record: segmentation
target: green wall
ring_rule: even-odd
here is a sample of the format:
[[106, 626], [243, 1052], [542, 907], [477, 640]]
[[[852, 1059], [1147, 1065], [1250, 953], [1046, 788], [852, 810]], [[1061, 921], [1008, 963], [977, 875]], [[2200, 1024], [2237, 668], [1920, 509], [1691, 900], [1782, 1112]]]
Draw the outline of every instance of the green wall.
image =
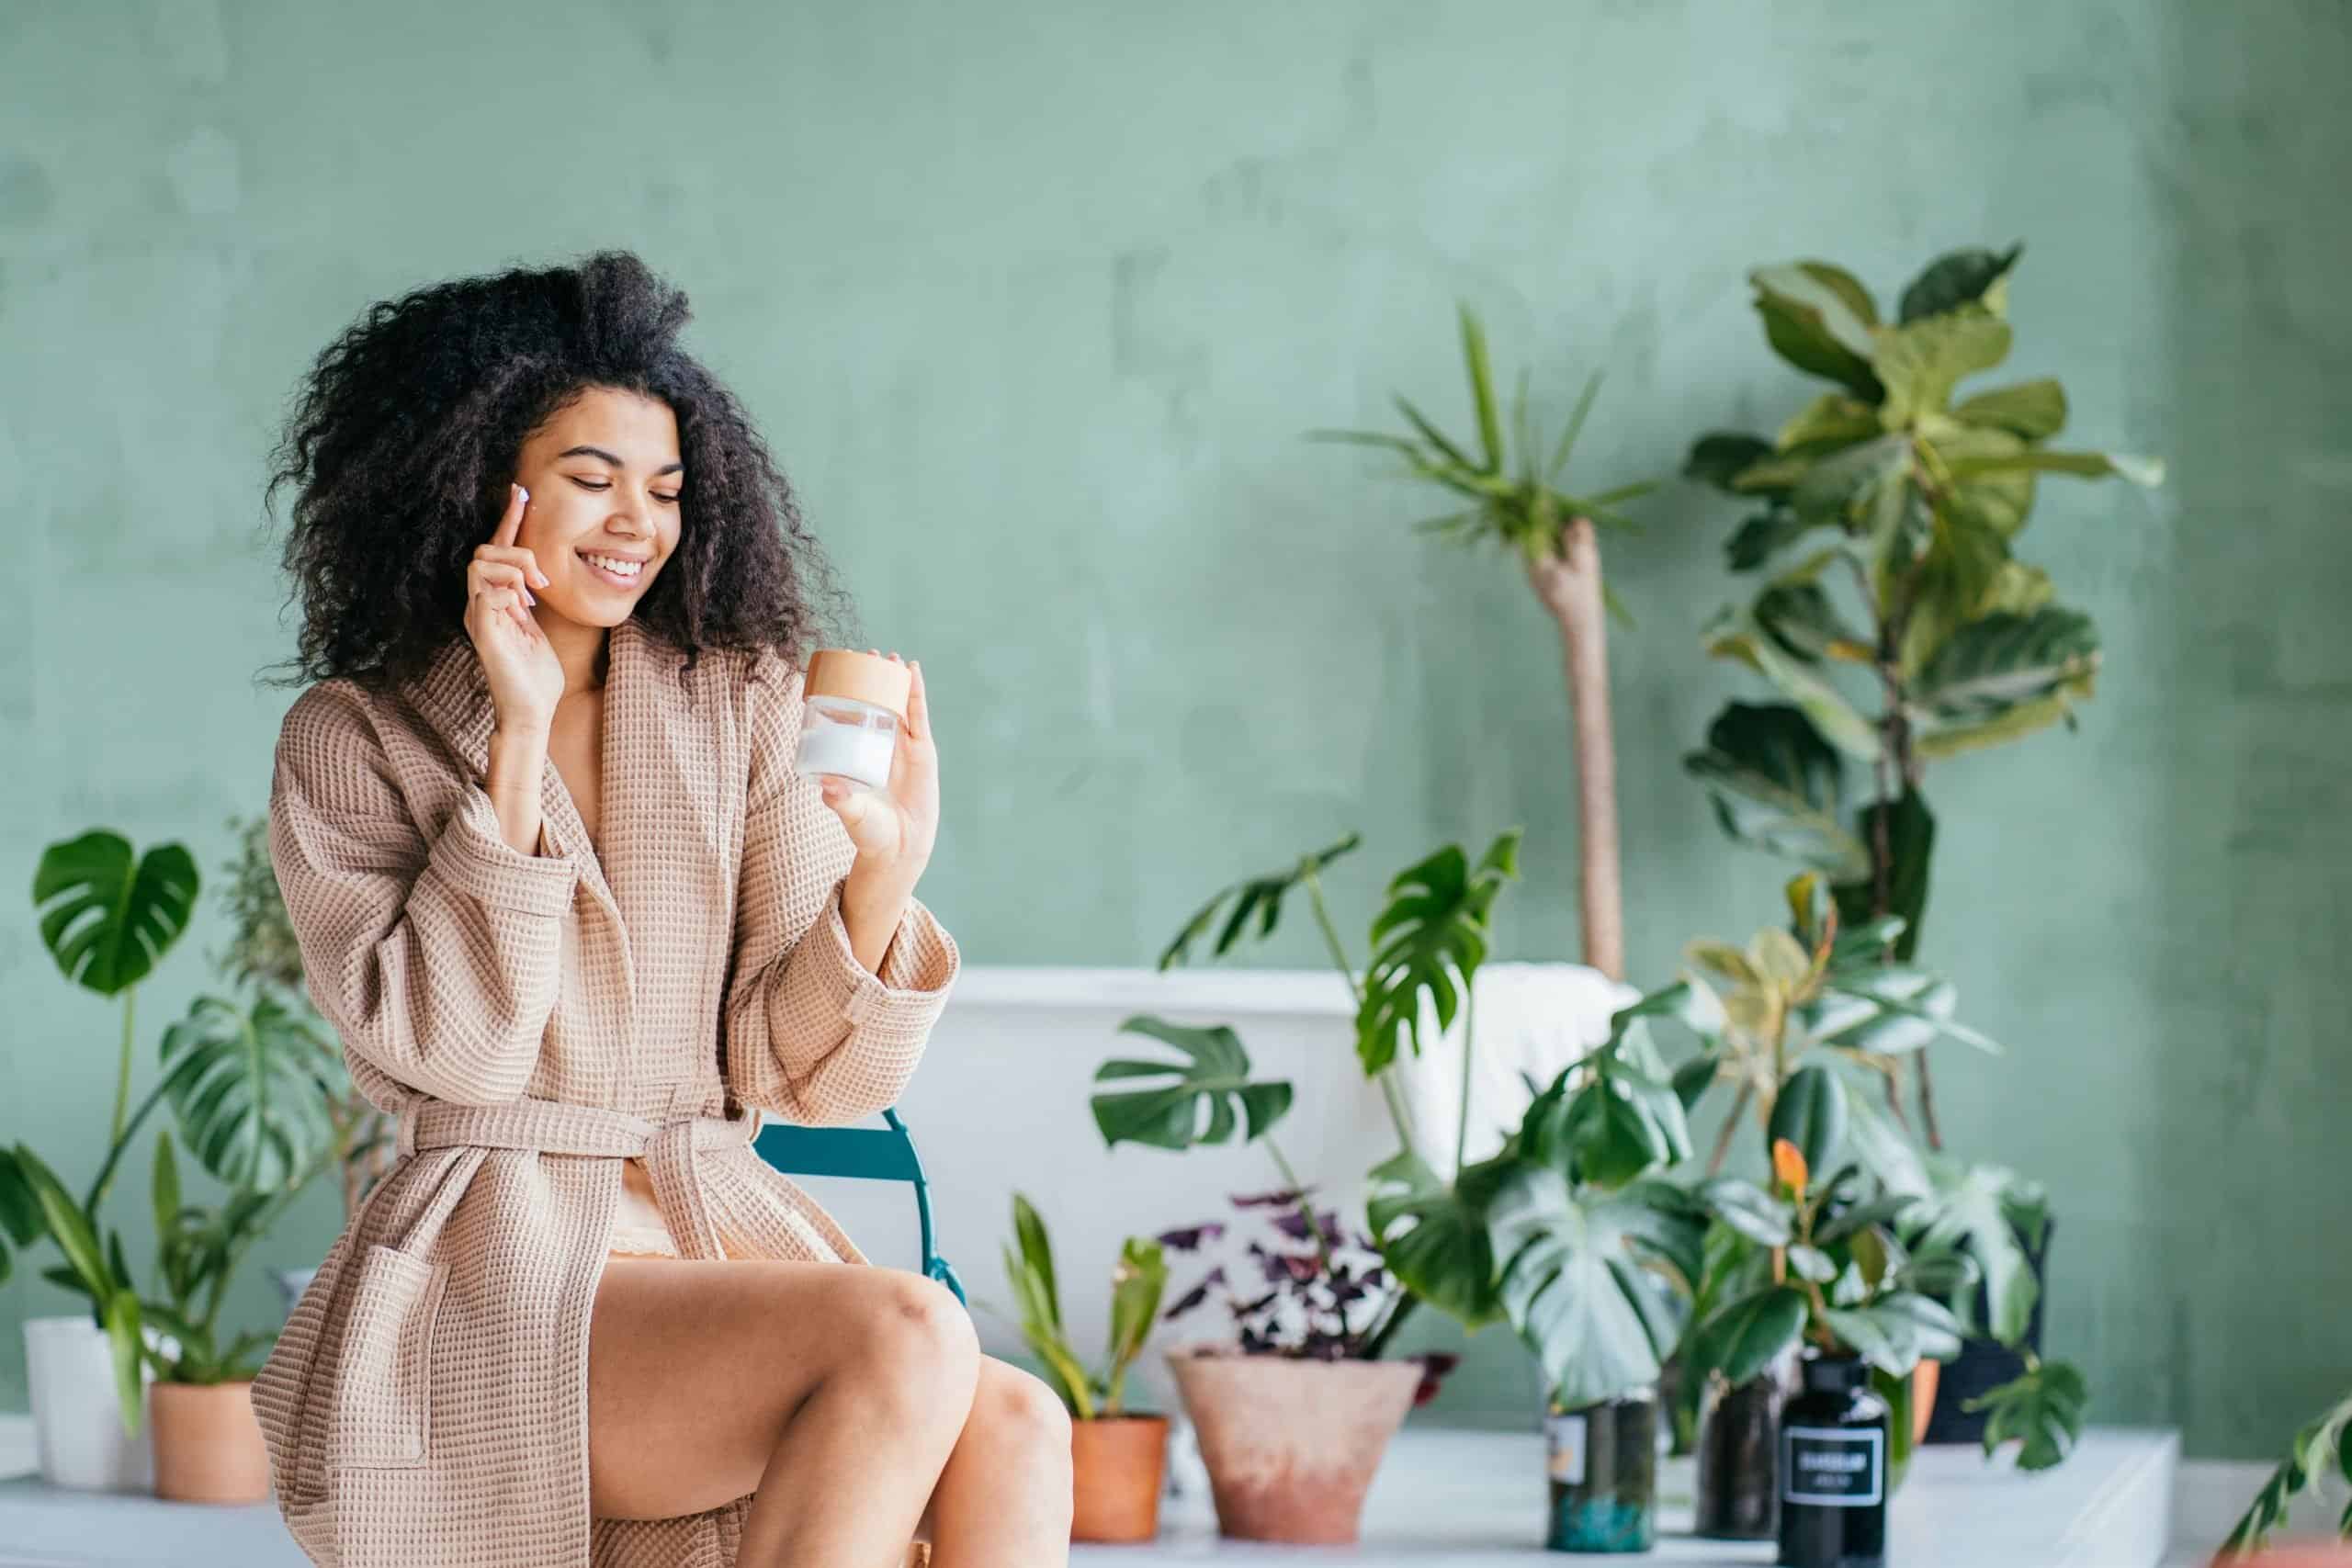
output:
[[[2352, 318], [2343, 185], [2352, 21], [2335, 1], [1864, 7], [1819, 3], [1106, 6], [181, 4], [0, 6], [0, 463], [14, 550], [0, 583], [0, 1136], [30, 1138], [78, 1184], [99, 1158], [119, 1015], [55, 976], [24, 897], [40, 845], [98, 822], [221, 863], [229, 815], [261, 810], [282, 694], [250, 680], [291, 644], [258, 495], [273, 424], [307, 359], [367, 302], [435, 277], [623, 243], [692, 291], [697, 344], [763, 421], [861, 602], [867, 639], [925, 658], [948, 779], [943, 840], [924, 888], [977, 963], [1145, 964], [1210, 884], [1360, 827], [1369, 843], [1335, 888], [1347, 909], [1433, 842], [1527, 826], [1526, 883], [1506, 901], [1504, 956], [1576, 953], [1565, 705], [1547, 623], [1501, 561], [1438, 551], [1405, 528], [1435, 506], [1304, 429], [1382, 423], [1396, 388], [1462, 422], [1452, 302], [1479, 304], [1508, 372], [1531, 360], [1547, 428], [1590, 366], [1611, 377], [1577, 471], [1607, 483], [1669, 468], [1699, 428], [1777, 423], [1803, 390], [1763, 350], [1741, 278], [1752, 263], [1822, 253], [1891, 292], [1938, 250], [2021, 238], [2016, 369], [2064, 377], [2081, 442], [2168, 455], [2175, 479], [2155, 495], [2050, 482], [2025, 547], [2104, 628], [2108, 663], [2082, 728], [1944, 768], [1933, 950], [2011, 1059], [1942, 1061], [1946, 1122], [1970, 1146], [2048, 1179], [2059, 1207], [2050, 1338], [2092, 1372], [2099, 1420], [2181, 1423], [2197, 1455], [2262, 1454], [2352, 1377], [2333, 1123], [2352, 1086], [2338, 1020], [2352, 675], [2335, 636], [2352, 551]], [[1656, 980], [1690, 934], [1743, 934], [1771, 915], [1780, 866], [1724, 844], [1677, 761], [1736, 681], [1699, 655], [1694, 630], [1726, 594], [1717, 500], [1678, 485], [1609, 559], [1640, 625], [1613, 642], [1634, 955]], [[222, 937], [211, 920], [141, 995], [141, 1078]], [[1524, 1369], [1490, 1334], [1444, 1404], [1462, 1418], [1516, 1419]], [[0, 1408], [24, 1405], [18, 1319], [69, 1299], [25, 1273], [0, 1292]], [[284, 1263], [316, 1255], [340, 1217], [325, 1190], [277, 1238]], [[254, 1277], [231, 1315], [273, 1322], [274, 1290]], [[1319, 964], [1303, 929], [1257, 959]]]

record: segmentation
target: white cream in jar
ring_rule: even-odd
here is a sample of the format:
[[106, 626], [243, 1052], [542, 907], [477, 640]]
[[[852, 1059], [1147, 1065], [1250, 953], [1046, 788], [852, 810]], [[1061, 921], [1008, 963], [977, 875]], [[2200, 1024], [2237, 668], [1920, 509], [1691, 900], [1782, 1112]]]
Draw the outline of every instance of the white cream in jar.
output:
[[795, 770], [806, 777], [836, 776], [856, 787], [878, 791], [887, 788], [911, 682], [911, 672], [905, 664], [879, 656], [849, 649], [827, 649], [813, 653], [805, 679], [802, 723], [795, 761]]

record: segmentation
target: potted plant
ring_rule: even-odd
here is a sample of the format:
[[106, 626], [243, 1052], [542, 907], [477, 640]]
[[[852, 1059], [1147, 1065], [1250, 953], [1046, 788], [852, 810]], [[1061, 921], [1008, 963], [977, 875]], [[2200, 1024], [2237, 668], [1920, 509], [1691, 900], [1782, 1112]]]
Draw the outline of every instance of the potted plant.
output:
[[1683, 1333], [1690, 1292], [1701, 1272], [1703, 1217], [1682, 1190], [1656, 1176], [1691, 1153], [1682, 1111], [1646, 1036], [1646, 1014], [1636, 1005], [1615, 1015], [1611, 1039], [1536, 1096], [1498, 1155], [1465, 1172], [1460, 1190], [1487, 1231], [1503, 1311], [1540, 1364], [1549, 1395], [1545, 1425], [1550, 1506], [1545, 1547], [1569, 1552], [1641, 1552], [1653, 1545], [1659, 1426], [1658, 1378]]
[[[1339, 977], [1353, 1004], [1353, 1045], [1360, 1070], [1379, 1088], [1399, 1146], [1370, 1172], [1369, 1235], [1387, 1268], [1363, 1353], [1374, 1359], [1384, 1354], [1418, 1303], [1427, 1302], [1473, 1333], [1504, 1316], [1485, 1224], [1436, 1162], [1460, 1175], [1467, 1145], [1476, 1034], [1475, 981], [1490, 948], [1492, 909], [1506, 884], [1516, 879], [1520, 829], [1499, 832], [1474, 864], [1460, 844], [1446, 844], [1392, 876], [1368, 931], [1369, 959], [1361, 974], [1340, 937], [1322, 886], [1322, 873], [1361, 843], [1353, 831], [1286, 866], [1221, 888], [1193, 913], [1159, 958], [1162, 972], [1190, 958], [1193, 947], [1216, 928], [1212, 956], [1227, 955], [1245, 934], [1272, 935], [1291, 893], [1304, 892]], [[1430, 1149], [1398, 1081], [1399, 1053], [1421, 1051], [1425, 1005], [1440, 1032], [1463, 1021], [1462, 1093], [1451, 1145]], [[1129, 1100], [1148, 1125], [1160, 1103]], [[1297, 1190], [1297, 1179], [1284, 1170], [1285, 1186]]]
[[[163, 1037], [164, 1076], [134, 1111], [129, 1109], [130, 986], [183, 931], [198, 886], [193, 862], [175, 844], [138, 860], [119, 836], [101, 831], [51, 846], [35, 878], [44, 935], [62, 970], [88, 987], [125, 991], [125, 1055], [108, 1153], [81, 1200], [22, 1142], [0, 1159], [0, 1213], [20, 1247], [48, 1236], [66, 1259], [43, 1276], [89, 1299], [89, 1315], [28, 1322], [28, 1348], [42, 1350], [32, 1368], [44, 1474], [56, 1484], [132, 1489], [247, 1489], [257, 1466], [266, 1486], [266, 1454], [249, 1405], [249, 1352], [268, 1337], [243, 1336], [224, 1352], [216, 1350], [215, 1326], [226, 1282], [243, 1254], [335, 1153], [327, 1110], [341, 1077], [334, 1043], [264, 990], [246, 1008], [218, 996], [201, 995]], [[164, 1300], [141, 1300], [117, 1231], [100, 1244], [102, 1205], [139, 1126], [164, 1103], [202, 1165], [229, 1190], [219, 1209], [184, 1205], [169, 1134], [158, 1137], [153, 1188]], [[141, 1426], [149, 1378], [177, 1386], [154, 1398], [176, 1417], [150, 1435]], [[226, 1427], [187, 1419], [198, 1406], [225, 1413]], [[209, 1285], [211, 1300], [200, 1314], [190, 1303]], [[208, 1481], [201, 1467], [216, 1461], [229, 1467]]]
[[[1761, 1534], [1763, 1444], [1788, 1355], [1804, 1342], [1799, 1303], [1822, 1305], [1814, 1325], [1857, 1340], [1868, 1323], [1850, 1314], [1886, 1300], [1905, 1324], [1963, 1326], [1939, 1299], [1962, 1292], [1994, 1264], [2005, 1300], [2018, 1297], [2023, 1260], [1987, 1221], [2009, 1179], [1998, 1169], [1939, 1164], [1937, 1179], [1894, 1122], [1847, 1083], [1892, 1084], [1897, 1060], [1939, 1037], [1994, 1052], [1998, 1044], [1954, 1019], [1957, 995], [1948, 980], [1885, 957], [1902, 928], [1899, 915], [1841, 930], [1838, 908], [1815, 874], [1795, 876], [1786, 889], [1792, 922], [1759, 931], [1744, 949], [1712, 941], [1690, 943], [1685, 977], [1657, 995], [1656, 1008], [1681, 1019], [1702, 1045], [1673, 1075], [1686, 1103], [1695, 1104], [1719, 1081], [1736, 1090], [1698, 1195], [1718, 1220], [1699, 1292], [1705, 1303], [1688, 1350], [1694, 1373], [1717, 1379], [1718, 1401], [1700, 1438], [1699, 1521], [1702, 1531], [1744, 1537]], [[1893, 1415], [1889, 1487], [1898, 1483], [1935, 1390], [1917, 1369], [1946, 1359], [1858, 1344]], [[2051, 1420], [2059, 1436], [2056, 1455], [2020, 1456], [2030, 1468], [2056, 1461], [2080, 1432], [2081, 1377], [2070, 1365], [2035, 1362], [1998, 1397]], [[1808, 1171], [1835, 1171], [1804, 1203], [1720, 1170], [1732, 1141], [1752, 1110], [1781, 1185], [1789, 1186], [1786, 1144]], [[1849, 1273], [1839, 1259], [1859, 1247], [1860, 1263]]]
[[[1905, 290], [1891, 321], [1852, 274], [1816, 259], [1759, 268], [1749, 275], [1768, 343], [1785, 362], [1832, 383], [1770, 436], [1713, 432], [1694, 443], [1684, 471], [1751, 503], [1725, 547], [1732, 570], [1762, 574], [1751, 602], [1722, 611], [1704, 633], [1709, 652], [1747, 665], [1778, 689], [1779, 702], [1727, 705], [1685, 766], [1708, 787], [1720, 825], [1736, 840], [1803, 861], [1828, 880], [1849, 924], [1894, 914], [1906, 922], [1888, 958], [1911, 963], [1921, 933], [1937, 824], [1924, 792], [1928, 764], [2065, 722], [2092, 693], [2101, 650], [2090, 616], [2058, 603], [2049, 575], [2015, 556], [2042, 473], [2160, 483], [2160, 459], [2051, 448], [2070, 412], [2062, 384], [2045, 378], [1956, 397], [1960, 381], [2002, 364], [2012, 345], [2005, 294], [2023, 247], [1959, 250], [1935, 259]], [[2015, 1372], [2023, 1358], [1974, 1337], [1951, 1375], [1969, 1390]], [[1943, 1149], [1928, 1051], [1918, 1051], [1906, 1070], [1920, 1134], [1931, 1153]], [[1968, 1441], [1974, 1432], [1939, 1416], [1939, 1434]], [[1899, 1117], [1910, 1116], [1893, 1083], [1887, 1100]]]
[[[1250, 1244], [1265, 1290], [1246, 1299], [1233, 1292], [1222, 1266], [1212, 1269], [1166, 1312], [1169, 1319], [1190, 1314], [1220, 1290], [1236, 1328], [1234, 1337], [1188, 1342], [1170, 1348], [1165, 1358], [1199, 1441], [1222, 1533], [1232, 1538], [1332, 1544], [1356, 1540], [1364, 1497], [1388, 1441], [1413, 1404], [1426, 1398], [1453, 1359], [1445, 1355], [1380, 1360], [1374, 1344], [1377, 1305], [1387, 1287], [1367, 1236], [1347, 1237], [1333, 1210], [1319, 1212], [1271, 1134], [1289, 1109], [1294, 1089], [1286, 1080], [1256, 1079], [1245, 1047], [1228, 1026], [1189, 1027], [1138, 1014], [1120, 1028], [1172, 1045], [1185, 1060], [1112, 1059], [1098, 1068], [1097, 1083], [1170, 1082], [1097, 1090], [1091, 1106], [1108, 1147], [1126, 1141], [1175, 1150], [1233, 1140], [1262, 1144], [1283, 1179], [1281, 1189], [1234, 1200], [1238, 1207], [1279, 1211], [1276, 1233], [1294, 1241], [1292, 1248]], [[1225, 1233], [1213, 1222], [1159, 1237], [1171, 1250], [1193, 1252]]]
[[1101, 1373], [1087, 1371], [1064, 1330], [1052, 1249], [1044, 1222], [1025, 1195], [1012, 1194], [1015, 1245], [1004, 1248], [1005, 1273], [1018, 1303], [1022, 1333], [1072, 1417], [1074, 1494], [1073, 1540], [1135, 1543], [1157, 1535], [1159, 1501], [1163, 1483], [1168, 1422], [1164, 1415], [1129, 1411], [1123, 1406], [1126, 1376], [1155, 1321], [1168, 1275], [1163, 1251], [1158, 1240], [1126, 1237], [1113, 1276], [1110, 1337]]
[[1596, 525], [1634, 532], [1640, 525], [1615, 509], [1657, 487], [1643, 480], [1583, 496], [1556, 489], [1600, 387], [1600, 373], [1590, 377], [1548, 455], [1540, 461], [1527, 407], [1528, 378], [1521, 370], [1508, 434], [1503, 429], [1482, 324], [1465, 303], [1459, 307], [1459, 334], [1477, 428], [1476, 453], [1451, 438], [1401, 394], [1393, 400], [1413, 429], [1413, 436], [1362, 431], [1317, 431], [1309, 438], [1374, 446], [1402, 456], [1408, 476], [1448, 489], [1467, 508], [1416, 525], [1414, 528], [1473, 548], [1489, 538], [1518, 558], [1532, 591], [1557, 626], [1571, 705], [1573, 765], [1577, 789], [1579, 894], [1584, 962], [1614, 980], [1625, 977], [1624, 945], [1612, 728], [1610, 716], [1605, 609], [1618, 604], [1604, 578]]
[[[24, 1324], [28, 1372], [41, 1473], [53, 1485], [104, 1490], [145, 1490], [153, 1482], [153, 1450], [141, 1424], [143, 1354], [148, 1338], [118, 1234], [101, 1248], [98, 1220], [116, 1157], [136, 1123], [130, 1108], [136, 989], [183, 936], [196, 903], [199, 879], [194, 859], [180, 843], [164, 843], [140, 854], [118, 833], [97, 829], [47, 846], [36, 868], [32, 891], [44, 942], [65, 977], [99, 997], [121, 998], [121, 1027], [107, 1156], [99, 1178], [79, 1201], [24, 1143], [0, 1164], [0, 1211], [18, 1248], [50, 1236], [67, 1253], [68, 1268], [46, 1271], [61, 1283], [87, 1281], [91, 1312], [28, 1318]], [[0, 1245], [0, 1278], [9, 1268], [8, 1249]]]

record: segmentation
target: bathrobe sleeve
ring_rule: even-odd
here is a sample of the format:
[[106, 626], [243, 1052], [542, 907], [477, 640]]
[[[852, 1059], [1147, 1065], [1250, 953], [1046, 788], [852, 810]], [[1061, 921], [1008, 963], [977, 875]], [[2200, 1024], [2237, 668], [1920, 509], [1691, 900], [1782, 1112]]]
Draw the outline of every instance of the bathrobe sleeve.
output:
[[311, 998], [351, 1055], [430, 1097], [464, 1104], [496, 1104], [518, 1099], [531, 1077], [559, 988], [561, 926], [574, 897], [577, 869], [570, 856], [526, 855], [505, 843], [487, 790], [469, 777], [456, 812], [429, 838], [412, 817], [368, 712], [353, 694], [322, 683], [305, 692], [285, 716], [276, 753], [267, 838], [275, 874], [300, 953]]
[[733, 958], [722, 1021], [727, 1087], [739, 1101], [804, 1125], [840, 1124], [873, 1115], [895, 1103], [910, 1078], [961, 965], [956, 943], [927, 907], [911, 896], [876, 974], [858, 962], [850, 942], [840, 899], [856, 849], [841, 819], [824, 803], [818, 784], [793, 770], [800, 724], [802, 672], [763, 651], [745, 694], [751, 753]]

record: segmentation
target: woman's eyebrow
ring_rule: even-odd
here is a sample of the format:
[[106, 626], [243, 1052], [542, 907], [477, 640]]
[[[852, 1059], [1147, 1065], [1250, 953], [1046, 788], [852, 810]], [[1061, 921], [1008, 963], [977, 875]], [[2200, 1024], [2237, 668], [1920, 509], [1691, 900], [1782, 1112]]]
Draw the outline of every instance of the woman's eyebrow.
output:
[[[592, 457], [602, 460], [616, 468], [626, 469], [628, 466], [625, 461], [616, 455], [602, 448], [588, 445], [578, 445], [558, 454], [559, 458], [578, 456]], [[683, 461], [674, 461], [654, 471], [653, 477], [684, 469]]]

